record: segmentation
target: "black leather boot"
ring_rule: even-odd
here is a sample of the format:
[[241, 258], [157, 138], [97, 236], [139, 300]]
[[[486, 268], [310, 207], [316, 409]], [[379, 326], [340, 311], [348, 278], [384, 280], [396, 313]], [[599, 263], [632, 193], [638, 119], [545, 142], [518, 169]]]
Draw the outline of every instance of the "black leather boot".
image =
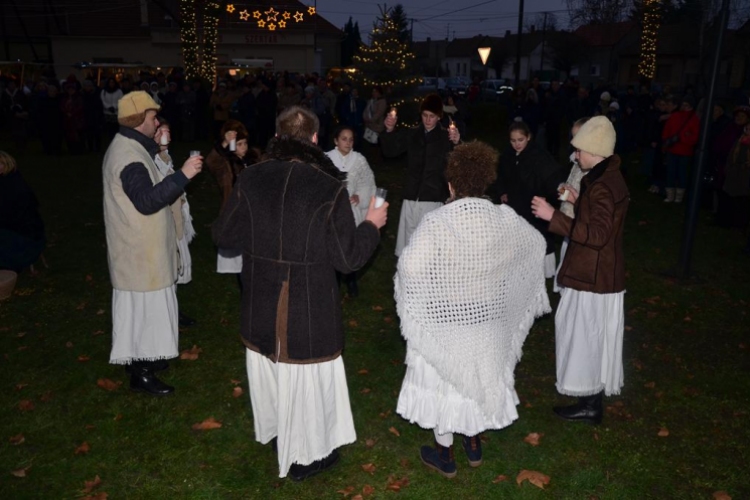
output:
[[294, 481], [302, 481], [307, 478], [324, 471], [337, 463], [340, 457], [337, 450], [333, 450], [333, 452], [322, 460], [318, 460], [308, 465], [302, 465], [295, 463], [290, 466], [289, 475]]
[[174, 392], [174, 388], [164, 383], [154, 375], [154, 362], [144, 361], [139, 361], [131, 363], [131, 379], [130, 386], [132, 391], [139, 392], [144, 392], [156, 396], [164, 396]]
[[584, 422], [596, 425], [600, 424], [603, 416], [602, 402], [603, 392], [596, 394], [596, 395], [578, 398], [578, 402], [574, 405], [562, 407], [554, 407], [553, 410], [559, 417], [565, 420]]

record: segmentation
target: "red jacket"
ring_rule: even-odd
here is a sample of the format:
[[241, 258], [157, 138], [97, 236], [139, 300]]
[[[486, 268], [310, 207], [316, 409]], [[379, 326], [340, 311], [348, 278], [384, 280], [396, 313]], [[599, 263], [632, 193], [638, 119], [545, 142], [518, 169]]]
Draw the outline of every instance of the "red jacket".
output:
[[692, 156], [699, 137], [699, 119], [697, 115], [694, 111], [676, 111], [671, 114], [664, 127], [662, 134], [662, 140], [667, 141], [670, 137], [678, 135], [679, 139], [676, 143], [666, 148], [666, 152], [681, 156]]

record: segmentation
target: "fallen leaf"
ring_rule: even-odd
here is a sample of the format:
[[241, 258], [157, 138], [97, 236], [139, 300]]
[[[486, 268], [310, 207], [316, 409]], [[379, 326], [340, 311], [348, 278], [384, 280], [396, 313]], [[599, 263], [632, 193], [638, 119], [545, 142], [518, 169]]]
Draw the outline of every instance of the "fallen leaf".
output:
[[393, 322], [393, 318], [391, 316], [387, 316], [383, 318], [384, 322], [388, 323], [392, 323]]
[[360, 392], [360, 393], [365, 394], [367, 394], [371, 392], [371, 389], [369, 388], [363, 388]]
[[114, 421], [118, 421], [122, 419], [122, 414], [120, 414], [118, 413], [113, 419]]
[[72, 348], [74, 344], [70, 341], [69, 341], [67, 342], [66, 342], [65, 346], [68, 348]]
[[644, 220], [640, 220], [642, 221], [638, 221], [638, 225], [640, 226], [644, 226], [648, 224], [648, 222]]
[[364, 375], [369, 373], [370, 372], [366, 369], [362, 369], [357, 372], [357, 373], [361, 375]]
[[92, 331], [92, 336], [97, 336], [101, 335], [105, 333], [104, 330], [97, 330], [93, 332]]
[[410, 467], [410, 463], [408, 459], [402, 458], [400, 461], [400, 463], [401, 467], [406, 468]]
[[382, 418], [386, 418], [391, 414], [391, 410], [387, 410], [386, 412], [382, 412], [378, 415]]
[[533, 446], [537, 446], [540, 444], [540, 440], [544, 435], [544, 433], [530, 433], [522, 440], [525, 442]]
[[81, 445], [76, 448], [74, 452], [75, 455], [83, 454], [87, 454], [90, 450], [90, 445], [86, 442], [84, 441]]
[[20, 391], [22, 389], [25, 387], [29, 386], [28, 385], [27, 383], [20, 383], [15, 385], [16, 389]]
[[598, 433], [595, 432], [593, 436], [596, 441], [600, 441], [598, 440], [600, 439]]
[[86, 430], [92, 430], [96, 428], [96, 426], [95, 425], [87, 424], [85, 427]]
[[114, 381], [104, 378], [106, 379], [97, 379], [97, 386], [105, 390], [109, 391], [113, 391], [118, 389], [122, 383], [122, 381]]
[[87, 274], [85, 278], [86, 281], [89, 282], [93, 281], [93, 279], [92, 275], [88, 274]]
[[101, 480], [99, 476], [97, 474], [94, 479], [91, 481], [85, 481], [85, 486], [83, 492], [85, 493], [89, 493], [93, 491], [95, 489], [101, 484]]
[[19, 434], [15, 436], [11, 436], [9, 440], [12, 445], [19, 445], [25, 442], [25, 438], [23, 434]]
[[712, 497], [716, 500], [732, 500], [732, 498], [726, 491], [722, 490], [713, 493]]
[[376, 444], [376, 440], [371, 438], [369, 438], [365, 440], [365, 444], [367, 448], [371, 448]]
[[20, 411], [30, 411], [34, 410], [35, 406], [33, 402], [29, 400], [23, 400], [21, 401], [20, 401], [18, 406]]
[[241, 387], [237, 386], [236, 388], [235, 386], [232, 392], [232, 396], [235, 398], [241, 397], [243, 393], [243, 389]]
[[85, 308], [86, 304], [86, 302], [81, 302], [76, 308], [76, 310], [83, 310]]
[[105, 311], [104, 309], [99, 309], [98, 311], [97, 309], [96, 315], [103, 315]]
[[107, 500], [109, 495], [105, 492], [98, 492], [98, 493], [81, 498], [80, 500]]
[[341, 494], [345, 497], [346, 497], [353, 493], [355, 489], [353, 486], [349, 486], [344, 489], [340, 490], [339, 490], [336, 492]]
[[516, 479], [517, 484], [520, 485], [527, 480], [532, 484], [542, 489], [550, 482], [550, 477], [538, 471], [522, 470], [518, 475]]
[[400, 437], [400, 432], [393, 426], [389, 428], [389, 432], [393, 434], [398, 437]]
[[396, 479], [394, 475], [389, 475], [387, 482], [386, 489], [397, 492], [409, 485], [409, 481], [408, 477], [404, 477], [400, 479]]
[[364, 497], [372, 495], [374, 493], [375, 489], [374, 487], [368, 484], [367, 484], [363, 487], [362, 492], [362, 496]]
[[358, 494], [354, 496], [353, 495], [352, 500], [363, 500], [363, 496], [360, 494]]
[[491, 481], [496, 484], [502, 482], [509, 480], [507, 479], [509, 478], [505, 475], [501, 475], [503, 474], [497, 476]]
[[382, 306], [378, 305], [374, 306], [372, 308], [373, 311], [380, 312], [384, 310], [384, 308]]
[[47, 402], [51, 400], [52, 398], [52, 393], [51, 391], [47, 391], [40, 396], [40, 401], [45, 402]]
[[208, 430], [217, 429], [222, 427], [222, 423], [215, 420], [214, 417], [209, 417], [209, 418], [200, 423], [197, 423], [192, 426], [192, 430]]
[[658, 312], [652, 311], [651, 311], [647, 313], [647, 317], [648, 319], [652, 319], [658, 316]]
[[77, 359], [78, 359], [79, 362], [85, 362], [90, 360], [90, 357], [86, 355], [79, 355]]
[[11, 474], [16, 477], [22, 478], [26, 477], [27, 470], [28, 471], [31, 467], [32, 466], [27, 466], [27, 467], [11, 471]]
[[19, 332], [17, 335], [18, 338], [22, 338], [27, 335], [27, 332]]
[[240, 385], [242, 382], [240, 380], [234, 379], [230, 379], [230, 383], [232, 383], [234, 385]]
[[658, 433], [657, 435], [660, 437], [665, 437], [669, 436], [669, 430], [666, 428], [661, 428]]
[[632, 326], [625, 326], [624, 329], [626, 331], [632, 331]]
[[682, 320], [686, 322], [691, 322], [692, 320], [690, 316], [687, 316]]
[[362, 470], [369, 473], [373, 474], [375, 472], [376, 468], [376, 466], [375, 465], [371, 463], [369, 463], [361, 465]]
[[197, 360], [199, 357], [199, 355], [203, 350], [195, 345], [191, 349], [183, 351], [180, 356], [180, 359], [185, 360]]
[[354, 328], [358, 327], [358, 322], [355, 320], [350, 320], [348, 323], [349, 327]]
[[653, 389], [655, 386], [656, 385], [654, 381], [652, 381], [645, 384], [644, 385], [645, 388]]

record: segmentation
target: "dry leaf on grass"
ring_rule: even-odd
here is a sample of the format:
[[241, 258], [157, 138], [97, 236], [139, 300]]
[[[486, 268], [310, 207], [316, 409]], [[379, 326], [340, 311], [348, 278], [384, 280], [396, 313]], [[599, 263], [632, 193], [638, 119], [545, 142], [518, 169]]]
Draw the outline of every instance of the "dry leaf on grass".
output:
[[95, 425], [87, 424], [86, 426], [85, 424], [85, 429], [88, 430], [92, 430], [96, 428], [96, 426]]
[[345, 497], [346, 497], [353, 493], [355, 489], [353, 486], [349, 486], [344, 489], [340, 490], [337, 491], [337, 493], [341, 494]]
[[80, 500], [107, 500], [109, 495], [105, 492], [98, 492], [98, 493], [81, 498]]
[[234, 379], [230, 379], [230, 383], [232, 383], [234, 385], [240, 385], [242, 382], [240, 380]]
[[544, 433], [530, 433], [525, 437], [523, 441], [533, 446], [537, 446], [540, 444], [540, 440], [544, 435]]
[[726, 491], [722, 490], [713, 493], [712, 497], [716, 500], [732, 500], [732, 498]]
[[27, 335], [27, 332], [19, 332], [17, 335], [18, 338], [22, 338]]
[[372, 495], [375, 491], [374, 487], [368, 484], [367, 484], [363, 487], [362, 492], [362, 496], [364, 497]]
[[97, 474], [94, 479], [91, 481], [85, 481], [85, 486], [83, 492], [85, 493], [89, 493], [93, 491], [95, 489], [101, 484], [101, 480], [99, 476]]
[[19, 445], [25, 442], [25, 438], [23, 434], [19, 434], [15, 436], [11, 436], [9, 440], [12, 445]]
[[22, 389], [25, 387], [29, 386], [28, 385], [27, 383], [20, 383], [15, 385], [16, 389], [20, 391]]
[[90, 450], [90, 445], [86, 442], [84, 441], [81, 445], [76, 448], [74, 452], [75, 455], [83, 454], [87, 454]]
[[376, 467], [373, 463], [368, 463], [366, 464], [361, 465], [362, 470], [371, 474], [375, 473]]
[[387, 316], [383, 318], [384, 322], [388, 323], [392, 323], [393, 322], [393, 318], [391, 316]]
[[99, 309], [98, 311], [97, 309], [96, 315], [103, 315], [105, 311], [103, 310], [105, 309]]
[[669, 430], [666, 428], [661, 428], [658, 433], [657, 435], [660, 437], [668, 437], [669, 435]]
[[505, 475], [501, 475], [503, 474], [497, 476], [491, 481], [496, 484], [502, 482], [509, 480], [507, 479], [509, 478]]
[[90, 360], [90, 357], [86, 355], [79, 355], [77, 359], [80, 362], [86, 362]]
[[371, 438], [369, 438], [365, 440], [365, 443], [367, 448], [371, 448], [376, 444], [376, 440]]
[[367, 394], [371, 392], [371, 389], [369, 388], [364, 388], [360, 390], [361, 395], [362, 394]]
[[66, 342], [65, 346], [68, 348], [72, 348], [74, 344], [70, 341], [69, 341], [67, 342]]
[[520, 485], [527, 480], [532, 484], [542, 489], [550, 482], [550, 477], [538, 471], [522, 470], [518, 475], [516, 479], [517, 484]]
[[353, 495], [352, 500], [363, 500], [363, 496], [360, 494], [358, 494], [354, 496]]
[[382, 306], [378, 305], [374, 306], [372, 308], [373, 311], [380, 312], [384, 310], [384, 308]]
[[182, 351], [181, 356], [180, 354], [180, 359], [185, 360], [197, 360], [199, 357], [199, 355], [203, 350], [196, 345], [194, 345], [191, 349]]
[[358, 327], [358, 322], [355, 320], [350, 320], [348, 323], [349, 327], [354, 328]]
[[81, 302], [77, 307], [76, 305], [76, 310], [83, 310], [86, 306], [86, 302]]
[[644, 385], [645, 388], [653, 389], [655, 386], [656, 385], [655, 382], [652, 381], [645, 384]]
[[51, 400], [53, 395], [51, 391], [47, 391], [40, 396], [40, 400], [43, 402], [47, 402]]
[[122, 419], [122, 414], [120, 414], [118, 413], [113, 419], [114, 421], [118, 421]]
[[236, 388], [235, 386], [232, 392], [232, 396], [235, 398], [237, 398], [243, 395], [243, 390], [241, 387], [237, 386]]
[[26, 477], [27, 470], [28, 471], [31, 467], [32, 466], [27, 466], [27, 467], [11, 471], [11, 474], [16, 477], [22, 478]]
[[409, 485], [409, 481], [408, 477], [404, 477], [400, 479], [397, 479], [392, 475], [388, 477], [386, 489], [397, 492]]
[[357, 372], [357, 373], [361, 375], [364, 375], [369, 373], [370, 372], [366, 369], [362, 369]]
[[203, 421], [204, 422], [194, 424], [192, 427], [193, 430], [206, 430], [217, 429], [222, 427], [222, 423], [215, 420], [214, 417], [210, 417]]
[[97, 330], [93, 332], [92, 331], [92, 336], [98, 336], [104, 334], [104, 330]]
[[104, 378], [97, 380], [97, 386], [105, 390], [110, 391], [114, 391], [118, 389], [122, 383], [122, 381], [113, 381], [109, 379]]
[[400, 463], [401, 467], [406, 468], [410, 467], [410, 463], [408, 459], [402, 458], [399, 463]]
[[30, 411], [34, 410], [35, 406], [33, 402], [29, 400], [23, 400], [21, 401], [20, 401], [18, 406], [20, 411]]
[[388, 431], [398, 437], [400, 437], [400, 432], [394, 427], [390, 427]]

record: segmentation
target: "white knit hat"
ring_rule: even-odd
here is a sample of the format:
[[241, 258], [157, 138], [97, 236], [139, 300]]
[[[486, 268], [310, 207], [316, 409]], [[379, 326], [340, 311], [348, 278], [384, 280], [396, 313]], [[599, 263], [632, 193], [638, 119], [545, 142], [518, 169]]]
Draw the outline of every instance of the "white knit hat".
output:
[[611, 96], [609, 92], [605, 91], [600, 95], [600, 99], [603, 101], [609, 101], [611, 100]]
[[598, 156], [606, 158], [613, 155], [616, 141], [616, 132], [610, 120], [605, 116], [596, 116], [587, 121], [573, 138], [571, 144], [577, 149]]

